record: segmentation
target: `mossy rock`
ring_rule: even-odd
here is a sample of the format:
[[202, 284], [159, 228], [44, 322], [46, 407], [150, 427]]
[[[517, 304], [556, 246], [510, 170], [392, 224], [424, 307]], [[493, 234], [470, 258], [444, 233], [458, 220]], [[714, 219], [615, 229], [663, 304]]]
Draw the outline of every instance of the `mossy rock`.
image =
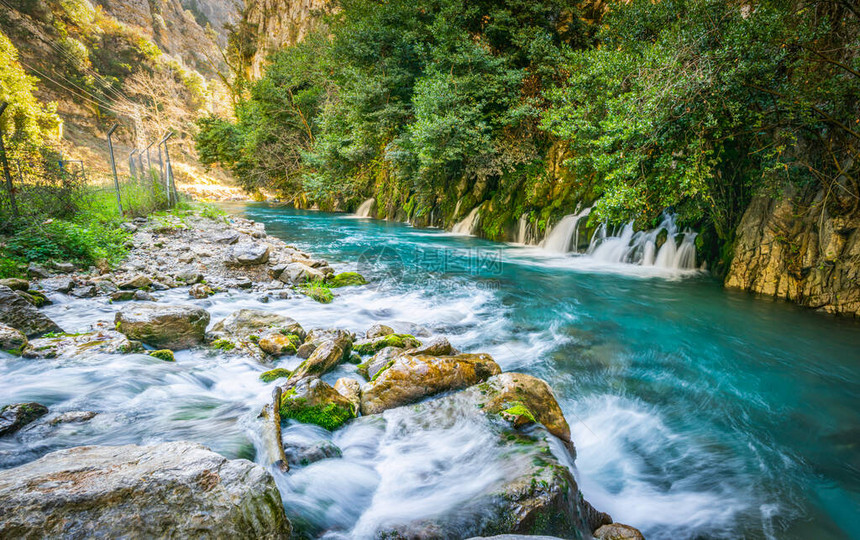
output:
[[367, 355], [374, 354], [385, 347], [406, 348], [412, 348], [421, 346], [421, 342], [413, 336], [409, 334], [390, 334], [373, 340], [357, 342], [353, 344], [353, 350], [362, 355]]
[[173, 351], [166, 349], [158, 350], [148, 352], [149, 356], [165, 361], [170, 362], [175, 362], [175, 357]]
[[272, 382], [278, 379], [283, 378], [289, 378], [292, 373], [293, 372], [289, 370], [284, 368], [277, 368], [264, 372], [260, 374], [259, 379], [267, 383]]
[[327, 304], [333, 302], [334, 296], [327, 283], [316, 282], [310, 282], [298, 287], [298, 291], [320, 303]]
[[358, 286], [368, 284], [367, 280], [360, 274], [356, 272], [342, 272], [330, 278], [329, 283], [330, 287], [335, 288], [350, 286]]
[[216, 349], [224, 351], [230, 351], [236, 348], [236, 344], [227, 339], [220, 338], [215, 340], [211, 344], [211, 346]]
[[280, 413], [282, 418], [318, 425], [331, 431], [336, 429], [357, 415], [353, 404], [329, 385], [316, 377], [309, 377], [302, 380], [294, 387], [282, 395], [280, 406]]
[[509, 403], [507, 408], [501, 411], [500, 415], [509, 422], [511, 422], [514, 427], [518, 428], [527, 425], [538, 423], [534, 415], [528, 407], [522, 401], [514, 401], [516, 402]]

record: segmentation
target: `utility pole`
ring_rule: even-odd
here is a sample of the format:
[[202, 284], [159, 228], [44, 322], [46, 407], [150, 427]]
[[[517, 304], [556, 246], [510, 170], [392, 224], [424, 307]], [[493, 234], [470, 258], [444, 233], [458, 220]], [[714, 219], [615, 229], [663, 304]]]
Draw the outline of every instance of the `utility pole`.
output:
[[119, 185], [112, 142], [111, 137], [114, 132], [118, 127], [118, 124], [114, 124], [108, 132], [107, 137], [113, 174], [117, 202], [120, 218], [123, 214], [123, 210], [121, 201]]
[[[18, 218], [18, 211], [11, 177], [10, 173], [4, 144], [3, 140], [2, 125], [0, 125], [0, 160], [2, 160], [3, 169], [6, 183], [6, 187], [9, 195], [12, 213], [14, 217]], [[3, 101], [0, 105], [0, 116], [1, 116], [9, 104]]]

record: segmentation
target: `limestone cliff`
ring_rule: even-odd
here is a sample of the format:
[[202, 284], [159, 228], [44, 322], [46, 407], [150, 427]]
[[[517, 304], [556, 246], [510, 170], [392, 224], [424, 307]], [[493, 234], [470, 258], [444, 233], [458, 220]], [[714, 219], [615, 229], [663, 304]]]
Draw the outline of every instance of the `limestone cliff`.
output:
[[734, 255], [726, 280], [726, 286], [787, 299], [802, 305], [830, 313], [860, 316], [860, 207], [856, 183], [845, 182], [833, 186], [832, 190], [790, 190], [780, 198], [760, 196], [755, 199], [745, 213], [738, 229]]
[[248, 78], [259, 79], [263, 74], [266, 58], [268, 54], [284, 46], [293, 45], [302, 40], [315, 26], [319, 20], [319, 14], [323, 12], [332, 4], [331, 0], [246, 0], [243, 20], [251, 30], [254, 42], [252, 49], [254, 51], [246, 68]]

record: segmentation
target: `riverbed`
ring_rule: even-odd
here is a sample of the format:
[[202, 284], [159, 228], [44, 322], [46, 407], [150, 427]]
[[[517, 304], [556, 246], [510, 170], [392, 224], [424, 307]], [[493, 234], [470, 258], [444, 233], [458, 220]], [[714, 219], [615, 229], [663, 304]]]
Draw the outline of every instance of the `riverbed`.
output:
[[[707, 273], [600, 263], [586, 256], [552, 254], [535, 247], [507, 245], [408, 225], [258, 204], [228, 204], [225, 210], [265, 223], [267, 232], [329, 261], [339, 270], [358, 270], [372, 280], [369, 286], [339, 289], [333, 303], [324, 305], [305, 297], [261, 302], [258, 295], [232, 290], [194, 301], [180, 288], [160, 293], [159, 300], [201, 304], [216, 322], [241, 306], [273, 310], [297, 319], [304, 327], [343, 327], [360, 333], [377, 321], [404, 331], [441, 333], [462, 351], [491, 353], [504, 370], [533, 374], [550, 382], [570, 424], [577, 452], [576, 475], [583, 494], [595, 507], [641, 530], [649, 538], [854, 538], [860, 518], [860, 323], [725, 289]], [[178, 351], [174, 365], [141, 355], [105, 355], [72, 361], [18, 359], [4, 354], [0, 367], [0, 394], [5, 402], [36, 400], [55, 410], [97, 410], [101, 413], [86, 424], [39, 428], [0, 441], [0, 468], [17, 465], [59, 448], [87, 444], [119, 444], [191, 439], [227, 456], [262, 460], [256, 417], [273, 387], [258, 380], [266, 365], [206, 350]], [[329, 440], [342, 454], [276, 477], [290, 518], [311, 535], [335, 538], [363, 537], [392, 515], [441, 512], [493, 482], [491, 459], [482, 448], [483, 434], [467, 424], [428, 433], [426, 440], [405, 440], [375, 423], [358, 421], [330, 435], [320, 429], [293, 424], [284, 428], [287, 441]], [[118, 307], [99, 299], [64, 299], [44, 310], [67, 331], [83, 330], [97, 320], [111, 320]], [[423, 470], [430, 448], [449, 467]], [[346, 365], [327, 377], [333, 380], [355, 369]], [[285, 358], [281, 365], [294, 368], [299, 359]]]

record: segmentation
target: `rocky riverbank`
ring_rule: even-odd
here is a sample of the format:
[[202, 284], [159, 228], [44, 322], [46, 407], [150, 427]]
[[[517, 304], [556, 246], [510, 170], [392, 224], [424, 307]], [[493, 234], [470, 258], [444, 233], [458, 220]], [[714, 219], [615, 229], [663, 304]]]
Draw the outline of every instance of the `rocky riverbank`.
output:
[[[6, 280], [0, 286], [4, 300], [0, 314], [0, 348], [36, 361], [52, 358], [65, 363], [94, 354], [147, 354], [165, 361], [176, 361], [174, 352], [194, 347], [270, 366], [259, 378], [273, 382], [273, 402], [262, 411], [257, 425], [266, 451], [258, 458], [269, 470], [243, 460], [228, 460], [193, 443], [165, 443], [153, 446], [85, 447], [61, 450], [14, 469], [0, 471], [0, 536], [40, 535], [78, 537], [97, 531], [107, 535], [141, 534], [158, 536], [169, 530], [183, 534], [250, 537], [290, 537], [291, 528], [272, 477], [338, 456], [338, 448], [303, 448], [281, 434], [281, 426], [299, 422], [334, 431], [345, 425], [396, 425], [399, 438], [416, 439], [426, 432], [444, 433], [464, 424], [474, 427], [504, 472], [492, 489], [477, 492], [466, 506], [428, 518], [395, 520], [359, 536], [398, 538], [468, 537], [501, 534], [547, 534], [565, 538], [641, 538], [637, 530], [612, 522], [611, 517], [594, 509], [581, 495], [570, 468], [575, 454], [569, 427], [548, 384], [527, 374], [505, 373], [489, 354], [456, 351], [445, 337], [413, 329], [411, 335], [368, 319], [366, 330], [359, 333], [345, 328], [306, 328], [286, 314], [265, 309], [268, 299], [308, 296], [322, 302], [336, 301], [337, 285], [361, 286], [365, 279], [353, 273], [337, 275], [330, 264], [268, 235], [262, 226], [249, 220], [198, 215], [153, 217], [123, 225], [131, 234], [131, 253], [117, 269], [29, 268], [30, 280]], [[37, 307], [59, 297], [68, 302], [99, 299], [116, 307], [114, 318], [95, 324], [89, 331], [67, 334]], [[92, 421], [95, 411], [56, 414], [37, 403], [1, 404], [0, 437], [47, 424]], [[260, 309], [240, 309], [219, 321], [197, 304], [170, 301], [185, 290], [190, 300], [206, 297], [220, 290], [232, 290], [260, 301]], [[274, 366], [284, 358], [297, 358], [294, 370]], [[347, 366], [349, 375], [333, 381], [330, 374]]]

